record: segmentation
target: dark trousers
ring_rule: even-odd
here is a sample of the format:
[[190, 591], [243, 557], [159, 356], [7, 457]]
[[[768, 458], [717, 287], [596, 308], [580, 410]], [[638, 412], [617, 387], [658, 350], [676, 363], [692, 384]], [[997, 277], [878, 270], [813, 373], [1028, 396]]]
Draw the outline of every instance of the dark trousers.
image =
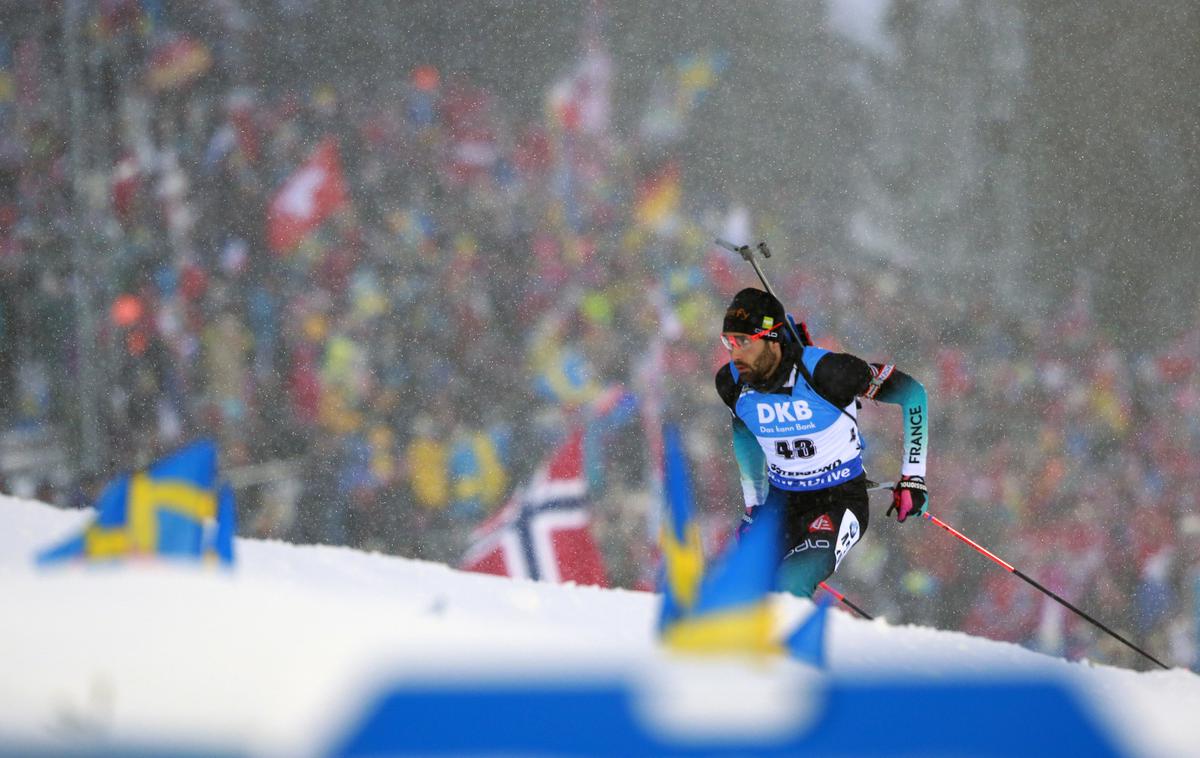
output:
[[869, 521], [869, 501], [864, 474], [850, 481], [827, 489], [803, 492], [792, 492], [771, 487], [765, 505], [778, 508], [782, 515], [779, 566], [777, 577], [777, 588], [799, 596], [811, 598], [819, 584], [834, 573], [840, 562], [866, 531]]

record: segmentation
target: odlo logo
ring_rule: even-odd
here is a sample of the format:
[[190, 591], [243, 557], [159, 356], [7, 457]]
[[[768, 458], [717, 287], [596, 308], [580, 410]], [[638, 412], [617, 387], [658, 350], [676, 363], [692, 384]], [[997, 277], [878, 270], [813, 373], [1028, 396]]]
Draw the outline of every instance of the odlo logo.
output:
[[808, 537], [791, 549], [784, 559], [785, 560], [793, 555], [813, 549], [818, 550], [831, 548], [830, 540], [819, 538]]
[[758, 403], [756, 407], [759, 423], [766, 424], [777, 422], [794, 422], [812, 419], [813, 413], [807, 401], [801, 400], [794, 400], [790, 402], [784, 402]]

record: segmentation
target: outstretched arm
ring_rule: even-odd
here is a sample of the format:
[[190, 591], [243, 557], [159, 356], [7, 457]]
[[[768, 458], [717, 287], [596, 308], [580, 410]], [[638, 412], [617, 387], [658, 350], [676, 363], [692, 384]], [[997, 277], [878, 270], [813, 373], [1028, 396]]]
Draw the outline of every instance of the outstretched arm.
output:
[[901, 406], [905, 421], [905, 430], [900, 480], [895, 487], [892, 507], [897, 513], [897, 520], [903, 522], [908, 516], [924, 514], [927, 503], [927, 489], [924, 481], [929, 441], [929, 420], [927, 394], [921, 383], [889, 364], [869, 364], [852, 355], [831, 353], [820, 358], [813, 371], [815, 387], [823, 396], [841, 407], [847, 407], [857, 396]]
[[902, 476], [925, 476], [928, 445], [928, 411], [926, 391], [918, 381], [890, 364], [869, 364], [857, 357], [846, 353], [830, 353], [820, 358], [813, 372], [815, 387], [822, 395], [840, 407], [846, 407], [859, 397], [902, 406], [905, 420], [904, 455], [901, 467]]
[[903, 522], [911, 515], [923, 515], [928, 505], [928, 490], [925, 483], [926, 463], [929, 440], [929, 419], [927, 395], [921, 383], [889, 364], [871, 364], [872, 380], [864, 396], [901, 406], [905, 422], [904, 451], [901, 468], [901, 478], [893, 491], [893, 502], [887, 514], [895, 512], [898, 522]]
[[905, 421], [904, 454], [901, 467], [901, 476], [925, 476], [929, 437], [929, 419], [927, 394], [922, 384], [910, 376], [890, 365], [871, 364], [872, 378], [870, 386], [862, 396], [884, 402], [901, 406]]

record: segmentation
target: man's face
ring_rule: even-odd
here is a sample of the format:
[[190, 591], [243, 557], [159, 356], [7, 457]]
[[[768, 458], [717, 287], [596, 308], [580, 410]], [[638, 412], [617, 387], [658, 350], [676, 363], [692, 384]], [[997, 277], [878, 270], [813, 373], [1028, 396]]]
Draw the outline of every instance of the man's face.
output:
[[752, 339], [749, 334], [729, 332], [722, 335], [730, 353], [732, 361], [742, 381], [749, 383], [761, 382], [773, 373], [777, 367], [781, 358], [781, 349], [777, 342], [763, 339]]

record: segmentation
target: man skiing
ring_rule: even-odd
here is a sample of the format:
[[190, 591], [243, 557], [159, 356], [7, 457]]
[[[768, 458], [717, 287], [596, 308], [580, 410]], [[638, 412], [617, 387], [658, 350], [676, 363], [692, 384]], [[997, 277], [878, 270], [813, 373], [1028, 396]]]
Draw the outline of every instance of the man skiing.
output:
[[740, 471], [746, 508], [742, 531], [752, 523], [756, 508], [775, 507], [782, 513], [778, 588], [800, 596], [811, 597], [820, 583], [832, 574], [869, 525], [868, 486], [862, 463], [863, 442], [857, 426], [858, 397], [900, 405], [904, 412], [905, 430], [900, 482], [895, 485], [891, 509], [899, 522], [926, 512], [927, 490], [924, 480], [928, 447], [928, 409], [925, 387], [890, 364], [870, 364], [853, 355], [833, 352], [796, 342], [800, 333], [790, 330], [783, 304], [767, 292], [749, 287], [737, 293], [725, 313], [721, 338], [732, 359], [716, 375], [716, 390], [732, 414], [733, 446]]

